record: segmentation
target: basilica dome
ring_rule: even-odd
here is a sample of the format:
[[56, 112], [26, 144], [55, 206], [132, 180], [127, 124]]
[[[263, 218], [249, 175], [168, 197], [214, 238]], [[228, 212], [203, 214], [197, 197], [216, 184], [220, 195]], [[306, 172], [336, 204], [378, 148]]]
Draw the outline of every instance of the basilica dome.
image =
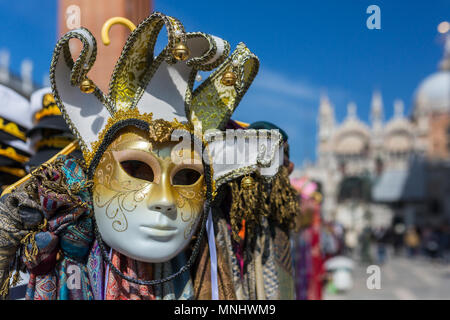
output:
[[419, 111], [440, 112], [450, 112], [450, 71], [444, 70], [433, 74], [424, 79], [417, 89], [415, 96], [415, 110]]
[[415, 92], [414, 101], [414, 113], [416, 114], [421, 113], [450, 112], [450, 35], [446, 42], [446, 46], [443, 60], [441, 62], [439, 71], [430, 75], [422, 81]]

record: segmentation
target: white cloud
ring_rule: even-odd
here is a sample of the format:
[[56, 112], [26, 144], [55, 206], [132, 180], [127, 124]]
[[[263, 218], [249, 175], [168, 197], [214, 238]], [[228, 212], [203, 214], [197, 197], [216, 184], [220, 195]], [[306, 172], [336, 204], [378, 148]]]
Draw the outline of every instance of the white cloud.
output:
[[320, 94], [320, 90], [314, 86], [302, 81], [296, 79], [292, 79], [285, 75], [281, 73], [275, 72], [267, 69], [263, 69], [257, 76], [253, 85], [254, 87], [263, 89], [268, 90], [274, 93], [287, 96], [293, 98], [308, 100], [317, 100]]
[[305, 102], [313, 102], [318, 104], [321, 93], [327, 93], [334, 102], [342, 102], [347, 99], [350, 95], [347, 91], [341, 88], [331, 87], [326, 87], [314, 84], [304, 78], [294, 78], [282, 73], [266, 68], [261, 68], [252, 86], [252, 88], [263, 90], [268, 94], [274, 94], [275, 97], [281, 97], [304, 101]]
[[292, 120], [297, 120], [301, 119], [309, 121], [311, 120], [315, 120], [317, 116], [317, 107], [315, 102], [303, 102], [298, 99], [290, 99], [285, 96], [261, 90], [256, 90], [246, 95], [245, 108], [249, 108], [248, 112], [259, 111], [264, 110], [263, 115], [271, 117], [273, 116], [277, 117], [282, 116], [282, 118], [289, 118]]
[[274, 123], [284, 129], [288, 134], [291, 147], [291, 160], [295, 162], [297, 166], [300, 166], [304, 159], [314, 159], [316, 139], [316, 122], [321, 92], [327, 92], [333, 102], [340, 103], [350, 95], [347, 92], [338, 88], [327, 88], [326, 90], [321, 86], [313, 84], [309, 81], [301, 76], [293, 77], [286, 74], [267, 69], [261, 69], [256, 78], [249, 91], [244, 98], [241, 106], [239, 106], [234, 115], [235, 119], [250, 122], [262, 120], [266, 120]]

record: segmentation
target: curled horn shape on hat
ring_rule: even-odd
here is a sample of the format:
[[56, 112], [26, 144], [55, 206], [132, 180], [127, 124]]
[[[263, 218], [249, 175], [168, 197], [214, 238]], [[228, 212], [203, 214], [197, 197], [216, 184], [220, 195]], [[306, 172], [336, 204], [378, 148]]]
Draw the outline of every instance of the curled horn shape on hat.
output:
[[[65, 120], [74, 134], [79, 140], [79, 144], [83, 150], [87, 150], [92, 142], [96, 141], [99, 133], [104, 127], [108, 118], [113, 114], [113, 109], [107, 98], [99, 88], [93, 83], [94, 88], [92, 94], [87, 94], [81, 91], [79, 87], [87, 78], [87, 74], [95, 62], [97, 52], [96, 41], [93, 35], [86, 28], [80, 28], [68, 32], [59, 40], [54, 50], [50, 68], [50, 81], [53, 94], [56, 102]], [[80, 54], [74, 63], [69, 47], [69, 41], [75, 38], [80, 40], [83, 46]]]
[[[191, 118], [194, 117], [201, 121], [203, 131], [210, 129], [216, 129], [223, 130], [238, 105], [253, 81], [259, 69], [259, 59], [246, 47], [244, 43], [239, 43], [237, 47], [229, 57], [200, 85], [196, 89], [193, 93], [190, 109]], [[229, 73], [233, 73], [236, 79], [229, 83], [224, 79]], [[215, 117], [210, 117], [212, 113]]]

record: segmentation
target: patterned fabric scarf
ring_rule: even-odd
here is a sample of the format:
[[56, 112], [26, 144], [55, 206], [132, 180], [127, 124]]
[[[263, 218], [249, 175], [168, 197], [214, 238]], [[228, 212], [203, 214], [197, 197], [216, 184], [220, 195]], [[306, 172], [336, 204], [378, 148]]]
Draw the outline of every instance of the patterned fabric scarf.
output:
[[[194, 278], [194, 288], [195, 294], [194, 299], [199, 300], [209, 300], [212, 298], [211, 275], [211, 265], [208, 242], [204, 238], [199, 255], [198, 263], [191, 272]], [[217, 253], [217, 264], [218, 282], [219, 300], [236, 300], [236, 296], [235, 292], [230, 268], [227, 263], [226, 256], [224, 252], [224, 248], [216, 245]]]
[[[255, 237], [247, 238], [241, 243], [234, 241], [227, 214], [227, 207], [215, 206], [213, 210], [214, 229], [216, 233], [216, 244], [218, 264], [219, 299], [255, 300], [293, 299], [294, 293], [293, 272], [289, 239], [285, 231], [277, 227], [271, 227], [272, 222], [265, 217], [260, 217], [260, 225], [255, 227]], [[195, 285], [196, 291], [196, 299], [211, 299], [210, 281], [209, 252], [207, 243], [204, 243], [199, 265], [196, 269]]]
[[25, 298], [30, 300], [76, 299], [93, 300], [93, 295], [90, 288], [88, 271], [85, 265], [85, 261], [93, 240], [93, 234], [92, 221], [90, 217], [92, 210], [86, 177], [81, 167], [73, 160], [60, 155], [52, 165], [42, 166], [34, 176], [34, 182], [37, 186], [37, 192], [43, 215], [43, 227], [37, 232], [30, 233], [25, 244], [25, 253], [23, 260], [30, 274], [30, 278]]
[[[106, 300], [156, 300], [153, 288], [149, 286], [134, 284], [123, 279], [111, 270], [110, 269], [107, 275]], [[152, 277], [153, 269], [151, 264], [147, 264], [134, 260], [115, 251], [113, 251], [111, 259], [112, 263], [123, 273], [128, 276], [136, 279], [145, 280], [150, 280]]]
[[[172, 281], [166, 282], [160, 285], [150, 286], [136, 284], [123, 279], [112, 270], [110, 268], [106, 274], [106, 279], [105, 300], [192, 300], [194, 294], [193, 285], [188, 272], [184, 273]], [[187, 262], [184, 253], [180, 253], [177, 257], [168, 262], [162, 263], [146, 263], [134, 260], [121, 254], [114, 250], [112, 250], [110, 259], [113, 265], [125, 275], [135, 279], [145, 280], [160, 279], [168, 276]]]
[[279, 299], [284, 300], [292, 300], [295, 296], [294, 273], [292, 258], [291, 253], [291, 244], [289, 240], [289, 231], [284, 227], [277, 225], [274, 226], [275, 231], [274, 240], [274, 258], [276, 262], [277, 268], [277, 279], [279, 283]]
[[[37, 227], [41, 222], [42, 218], [38, 212], [39, 204], [34, 201], [29, 197], [28, 193], [24, 191], [22, 186], [13, 193], [2, 198], [0, 202], [0, 284], [1, 286], [0, 299], [6, 299], [8, 295], [10, 280], [15, 269], [16, 275], [13, 280], [13, 285], [19, 281], [17, 269], [20, 269], [20, 261], [18, 261], [16, 253], [21, 244], [21, 240], [28, 234], [31, 229]], [[27, 207], [27, 211], [22, 209]]]

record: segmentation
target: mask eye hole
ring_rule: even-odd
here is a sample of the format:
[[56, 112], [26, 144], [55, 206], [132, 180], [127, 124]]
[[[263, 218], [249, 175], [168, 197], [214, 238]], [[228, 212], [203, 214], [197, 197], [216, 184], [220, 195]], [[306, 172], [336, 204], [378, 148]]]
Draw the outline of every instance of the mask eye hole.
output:
[[129, 175], [135, 178], [148, 181], [150, 182], [154, 182], [154, 173], [152, 168], [146, 163], [141, 161], [135, 160], [128, 160], [120, 162], [120, 164], [123, 170]]
[[172, 178], [172, 184], [175, 185], [190, 185], [194, 184], [198, 181], [201, 176], [201, 175], [197, 170], [189, 168], [183, 168], [174, 174]]

